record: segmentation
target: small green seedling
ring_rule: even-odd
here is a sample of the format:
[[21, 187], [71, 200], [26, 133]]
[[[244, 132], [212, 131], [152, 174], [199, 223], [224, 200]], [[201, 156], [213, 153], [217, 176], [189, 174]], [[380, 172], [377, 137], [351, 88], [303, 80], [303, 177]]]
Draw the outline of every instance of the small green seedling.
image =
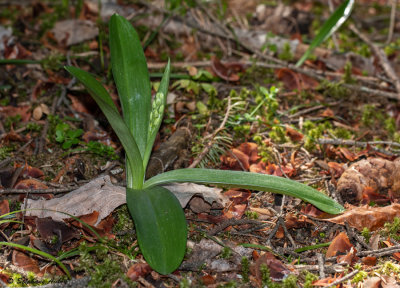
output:
[[127, 183], [126, 194], [128, 208], [134, 220], [140, 249], [148, 263], [153, 269], [162, 274], [168, 274], [175, 270], [181, 263], [185, 254], [187, 237], [187, 225], [185, 215], [176, 197], [168, 190], [160, 185], [172, 182], [192, 182], [237, 187], [247, 189], [285, 194], [302, 199], [329, 213], [336, 214], [340, 213], [344, 210], [342, 206], [327, 196], [310, 187], [285, 178], [246, 172], [205, 169], [180, 169], [163, 173], [145, 181], [145, 173], [154, 142], [162, 121], [168, 91], [170, 68], [170, 63], [167, 64], [163, 77], [153, 101], [151, 101], [151, 88], [146, 61], [137, 33], [129, 22], [119, 15], [113, 15], [110, 20], [109, 28], [112, 71], [122, 106], [123, 118], [105, 88], [89, 73], [78, 68], [69, 66], [64, 68], [83, 83], [106, 116], [126, 151], [126, 175]]
[[81, 129], [71, 129], [71, 128], [68, 124], [64, 123], [59, 123], [56, 127], [56, 141], [60, 143], [62, 143], [62, 147], [63, 149], [67, 149], [72, 148], [70, 147], [79, 143], [79, 137], [83, 134], [83, 130]]

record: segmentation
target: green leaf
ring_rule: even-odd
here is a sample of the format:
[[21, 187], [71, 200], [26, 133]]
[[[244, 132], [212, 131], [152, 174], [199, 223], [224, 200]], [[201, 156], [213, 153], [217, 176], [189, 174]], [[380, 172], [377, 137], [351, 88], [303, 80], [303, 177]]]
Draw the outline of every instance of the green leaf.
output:
[[[157, 93], [161, 92], [164, 96], [163, 103], [165, 108], [166, 103], [166, 99], [168, 94], [168, 90], [170, 75], [170, 61], [169, 59], [165, 69], [165, 70], [158, 89]], [[154, 142], [157, 135], [157, 133], [162, 122], [161, 120], [158, 125], [155, 129], [153, 133], [149, 132], [147, 144], [144, 157], [143, 156], [144, 169], [146, 169], [151, 153]], [[162, 111], [161, 115], [161, 119], [163, 116], [163, 112], [165, 111]]]
[[339, 6], [321, 28], [321, 29], [299, 61], [296, 63], [296, 67], [301, 66], [308, 58], [313, 50], [334, 33], [347, 19], [350, 15], [355, 1], [353, 0], [346, 0]]
[[81, 82], [82, 82], [101, 109], [117, 135], [125, 150], [128, 159], [127, 164], [132, 167], [133, 177], [128, 177], [132, 179], [132, 183], [128, 183], [129, 187], [140, 189], [142, 188], [144, 176], [143, 162], [138, 147], [127, 126], [120, 115], [117, 108], [106, 90], [90, 73], [75, 67], [69, 66], [64, 68]]
[[265, 191], [287, 195], [299, 198], [314, 205], [318, 208], [330, 214], [339, 214], [345, 210], [342, 206], [324, 194], [308, 186], [289, 179], [269, 175], [246, 172], [208, 169], [202, 169], [194, 168], [192, 169], [179, 169], [163, 173], [155, 176], [144, 183], [144, 188], [146, 188], [171, 182], [190, 182], [210, 184], [261, 191]]
[[123, 112], [124, 119], [136, 142], [143, 160], [146, 147], [149, 122], [149, 118], [151, 107], [151, 86], [145, 56], [138, 36], [131, 23], [120, 15], [114, 14], [111, 18], [109, 23], [110, 35], [110, 44], [112, 71], [117, 88]]
[[159, 186], [155, 186], [141, 190], [136, 190], [127, 188], [127, 204], [130, 212], [134, 220], [137, 236], [140, 248], [147, 262], [153, 269], [162, 274], [168, 274], [177, 269], [182, 261], [185, 254], [187, 237], [187, 225], [184, 213], [178, 200], [169, 190]]

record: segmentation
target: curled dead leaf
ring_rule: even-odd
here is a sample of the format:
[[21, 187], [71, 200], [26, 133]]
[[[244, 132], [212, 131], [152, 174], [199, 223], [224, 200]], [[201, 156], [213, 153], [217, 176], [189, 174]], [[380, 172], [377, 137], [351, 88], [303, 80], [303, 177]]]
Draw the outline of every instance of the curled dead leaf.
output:
[[138, 277], [144, 277], [152, 271], [151, 267], [146, 263], [135, 263], [129, 268], [126, 274], [126, 276], [130, 278], [132, 281], [136, 281], [140, 278]]
[[395, 203], [385, 207], [373, 207], [365, 205], [358, 207], [347, 204], [346, 211], [342, 214], [333, 218], [328, 219], [324, 220], [327, 221], [343, 225], [347, 223], [352, 227], [360, 231], [365, 227], [372, 231], [376, 230], [383, 227], [386, 222], [392, 222], [395, 217], [400, 217], [400, 204]]
[[250, 268], [250, 272], [254, 275], [259, 283], [263, 282], [262, 281], [262, 274], [260, 270], [262, 265], [266, 265], [269, 269], [270, 273], [270, 276], [273, 281], [280, 281], [284, 280], [287, 276], [291, 274], [291, 271], [279, 260], [271, 253], [269, 252], [265, 252], [267, 253], [262, 254], [257, 260]]
[[213, 57], [211, 62], [213, 71], [217, 76], [226, 81], [233, 82], [239, 81], [240, 77], [239, 78], [238, 72], [243, 72], [244, 70], [244, 66], [239, 63], [225, 63], [223, 64], [217, 57]]
[[341, 232], [333, 239], [327, 250], [326, 255], [327, 258], [336, 256], [341, 255], [350, 251], [350, 249], [354, 247], [350, 242], [350, 241], [346, 233], [342, 232]]

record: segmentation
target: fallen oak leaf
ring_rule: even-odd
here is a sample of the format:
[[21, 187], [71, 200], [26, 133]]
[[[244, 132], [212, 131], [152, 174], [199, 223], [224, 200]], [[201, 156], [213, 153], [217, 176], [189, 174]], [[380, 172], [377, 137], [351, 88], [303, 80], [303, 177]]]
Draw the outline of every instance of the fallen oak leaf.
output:
[[395, 217], [400, 217], [400, 204], [394, 203], [388, 206], [382, 207], [373, 207], [365, 205], [359, 207], [348, 204], [346, 207], [346, 211], [342, 214], [332, 218], [322, 220], [342, 225], [344, 225], [344, 223], [348, 223], [351, 227], [355, 228], [360, 231], [365, 227], [372, 231], [376, 230], [383, 227], [386, 222], [392, 222]]

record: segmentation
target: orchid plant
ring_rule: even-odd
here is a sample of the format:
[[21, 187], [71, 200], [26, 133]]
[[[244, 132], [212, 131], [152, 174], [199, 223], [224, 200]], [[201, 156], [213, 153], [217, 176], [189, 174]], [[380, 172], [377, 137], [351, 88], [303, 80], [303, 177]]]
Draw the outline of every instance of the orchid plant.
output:
[[279, 193], [299, 198], [314, 205], [320, 209], [329, 213], [336, 214], [344, 211], [342, 206], [324, 194], [306, 185], [284, 178], [247, 172], [214, 170], [210, 169], [180, 169], [166, 172], [145, 180], [145, 173], [155, 139], [162, 121], [168, 90], [170, 71], [170, 63], [167, 64], [157, 92], [152, 101], [151, 86], [145, 56], [138, 36], [131, 23], [121, 16], [116, 14], [111, 17], [109, 25], [112, 72], [118, 92], [122, 108], [123, 118], [106, 90], [90, 73], [75, 67], [69, 66], [64, 68], [80, 81], [87, 89], [107, 118], [123, 146], [126, 154], [126, 176], [127, 186], [126, 190], [127, 204], [134, 221], [138, 240], [140, 248], [146, 260], [153, 269], [162, 274], [168, 274], [178, 268], [185, 254], [187, 237], [187, 225], [185, 215], [176, 197], [168, 190], [161, 185], [173, 182], [193, 182]]

